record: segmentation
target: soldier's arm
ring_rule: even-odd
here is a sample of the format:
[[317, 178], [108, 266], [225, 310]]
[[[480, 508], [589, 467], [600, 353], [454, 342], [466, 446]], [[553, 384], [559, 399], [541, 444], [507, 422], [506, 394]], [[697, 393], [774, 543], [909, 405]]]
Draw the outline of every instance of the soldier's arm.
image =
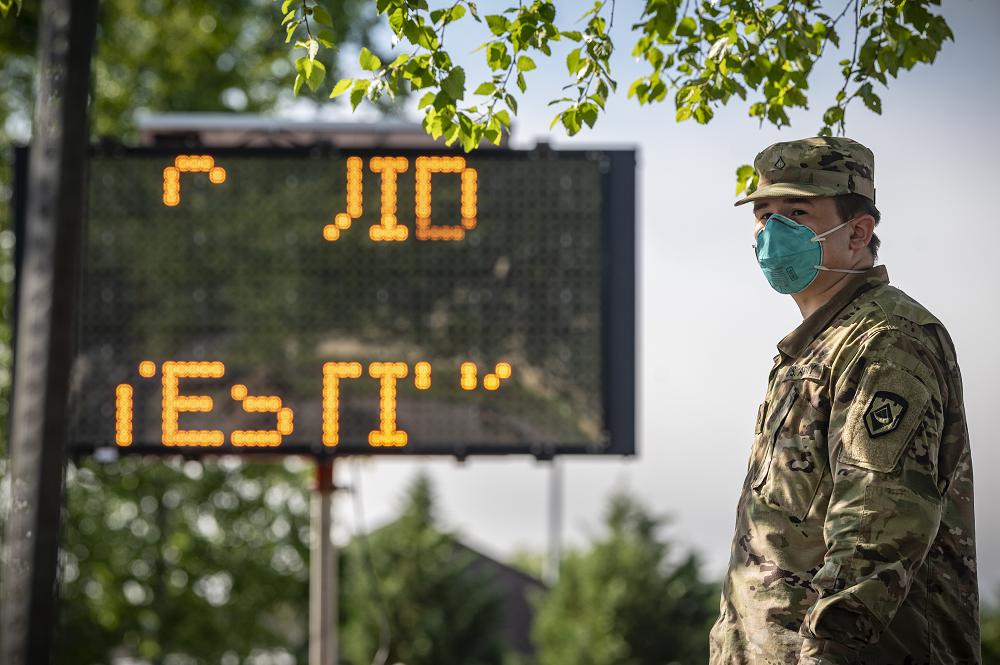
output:
[[863, 645], [877, 642], [907, 594], [914, 574], [921, 565], [938, 530], [942, 512], [937, 463], [943, 425], [946, 384], [934, 351], [916, 339], [890, 329], [873, 335], [861, 344], [838, 377], [836, 369], [828, 438], [834, 484], [824, 527], [824, 537], [828, 548], [824, 563], [812, 582], [820, 598], [808, 609], [799, 633], [804, 637], [799, 665], [852, 664]]

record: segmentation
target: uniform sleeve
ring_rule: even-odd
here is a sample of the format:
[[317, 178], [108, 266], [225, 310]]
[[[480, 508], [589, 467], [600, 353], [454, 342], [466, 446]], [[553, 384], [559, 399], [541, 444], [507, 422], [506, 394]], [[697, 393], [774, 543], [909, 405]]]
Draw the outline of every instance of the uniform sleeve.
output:
[[878, 334], [863, 345], [834, 384], [828, 443], [834, 485], [823, 527], [827, 554], [812, 583], [819, 597], [807, 611], [799, 633], [804, 637], [799, 665], [853, 664], [864, 645], [877, 642], [908, 593], [913, 576], [921, 565], [937, 533], [942, 513], [942, 496], [939, 489], [937, 462], [944, 415], [942, 392], [946, 385], [932, 350], [915, 339], [890, 331]]

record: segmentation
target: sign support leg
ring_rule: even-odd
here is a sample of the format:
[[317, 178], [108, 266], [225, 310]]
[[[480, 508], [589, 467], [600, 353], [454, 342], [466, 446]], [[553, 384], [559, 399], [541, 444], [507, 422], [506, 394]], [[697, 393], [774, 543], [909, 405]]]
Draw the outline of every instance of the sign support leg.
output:
[[548, 544], [543, 576], [546, 584], [553, 585], [558, 581], [561, 558], [562, 517], [563, 474], [562, 465], [554, 456], [550, 463], [548, 497]]
[[332, 516], [334, 486], [333, 471], [333, 460], [320, 460], [316, 463], [316, 484], [313, 492], [311, 510], [311, 521], [313, 533], [310, 556], [309, 665], [336, 665], [338, 645], [337, 633], [338, 595], [337, 552], [332, 537]]

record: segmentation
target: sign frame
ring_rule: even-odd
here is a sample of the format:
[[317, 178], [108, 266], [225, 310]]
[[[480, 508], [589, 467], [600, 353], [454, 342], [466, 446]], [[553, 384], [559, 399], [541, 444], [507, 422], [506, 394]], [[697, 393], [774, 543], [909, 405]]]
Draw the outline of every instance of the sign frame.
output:
[[[178, 455], [191, 458], [225, 455], [258, 456], [308, 455], [324, 459], [354, 455], [397, 456], [448, 456], [462, 460], [471, 455], [530, 455], [541, 461], [561, 455], [602, 455], [633, 456], [637, 454], [636, 425], [638, 414], [636, 321], [638, 290], [636, 207], [636, 179], [637, 150], [631, 148], [554, 150], [544, 143], [531, 150], [485, 149], [491, 158], [557, 160], [562, 156], [598, 160], [602, 191], [601, 230], [601, 398], [605, 436], [602, 444], [585, 443], [479, 444], [468, 448], [460, 444], [421, 444], [417, 450], [408, 446], [375, 448], [346, 444], [330, 447], [317, 442], [307, 448], [298, 444], [284, 444], [279, 448], [206, 448], [139, 445], [134, 448], [122, 448], [109, 441], [67, 441], [68, 454], [75, 457], [106, 453], [162, 455]], [[323, 144], [293, 147], [219, 147], [197, 144], [130, 146], [106, 143], [91, 147], [90, 157], [172, 157], [179, 153], [209, 152], [215, 157], [296, 158], [399, 156], [413, 158], [420, 156], [468, 156], [460, 151], [445, 149], [386, 147], [344, 148]], [[16, 147], [12, 209], [16, 239], [24, 238], [26, 191], [16, 176], [27, 172], [28, 147]], [[21, 254], [19, 241], [15, 251], [14, 303], [18, 296]], [[82, 212], [80, 242], [85, 244], [87, 214]], [[84, 290], [82, 281], [72, 287]]]

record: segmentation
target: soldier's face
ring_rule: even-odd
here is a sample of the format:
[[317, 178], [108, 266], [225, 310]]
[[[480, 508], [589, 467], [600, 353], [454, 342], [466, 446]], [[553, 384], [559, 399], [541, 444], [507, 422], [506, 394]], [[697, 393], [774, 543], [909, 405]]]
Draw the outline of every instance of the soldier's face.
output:
[[[773, 213], [778, 213], [808, 227], [818, 234], [825, 232], [841, 223], [833, 198], [827, 197], [803, 198], [779, 197], [760, 199], [754, 203], [754, 212], [755, 220], [754, 237], [764, 228], [768, 216]], [[824, 254], [831, 248], [833, 236], [825, 241]]]
[[[777, 213], [789, 218], [809, 228], [817, 234], [821, 234], [840, 225], [844, 221], [840, 217], [833, 198], [827, 197], [796, 198], [790, 197], [774, 197], [757, 200], [754, 205], [754, 238], [763, 229], [770, 214]], [[849, 269], [858, 262], [858, 252], [867, 244], [863, 228], [855, 228], [856, 224], [852, 224], [826, 237], [823, 241], [823, 266]], [[805, 292], [822, 292], [829, 286], [843, 277], [841, 273], [824, 272], [819, 274], [814, 282]]]

